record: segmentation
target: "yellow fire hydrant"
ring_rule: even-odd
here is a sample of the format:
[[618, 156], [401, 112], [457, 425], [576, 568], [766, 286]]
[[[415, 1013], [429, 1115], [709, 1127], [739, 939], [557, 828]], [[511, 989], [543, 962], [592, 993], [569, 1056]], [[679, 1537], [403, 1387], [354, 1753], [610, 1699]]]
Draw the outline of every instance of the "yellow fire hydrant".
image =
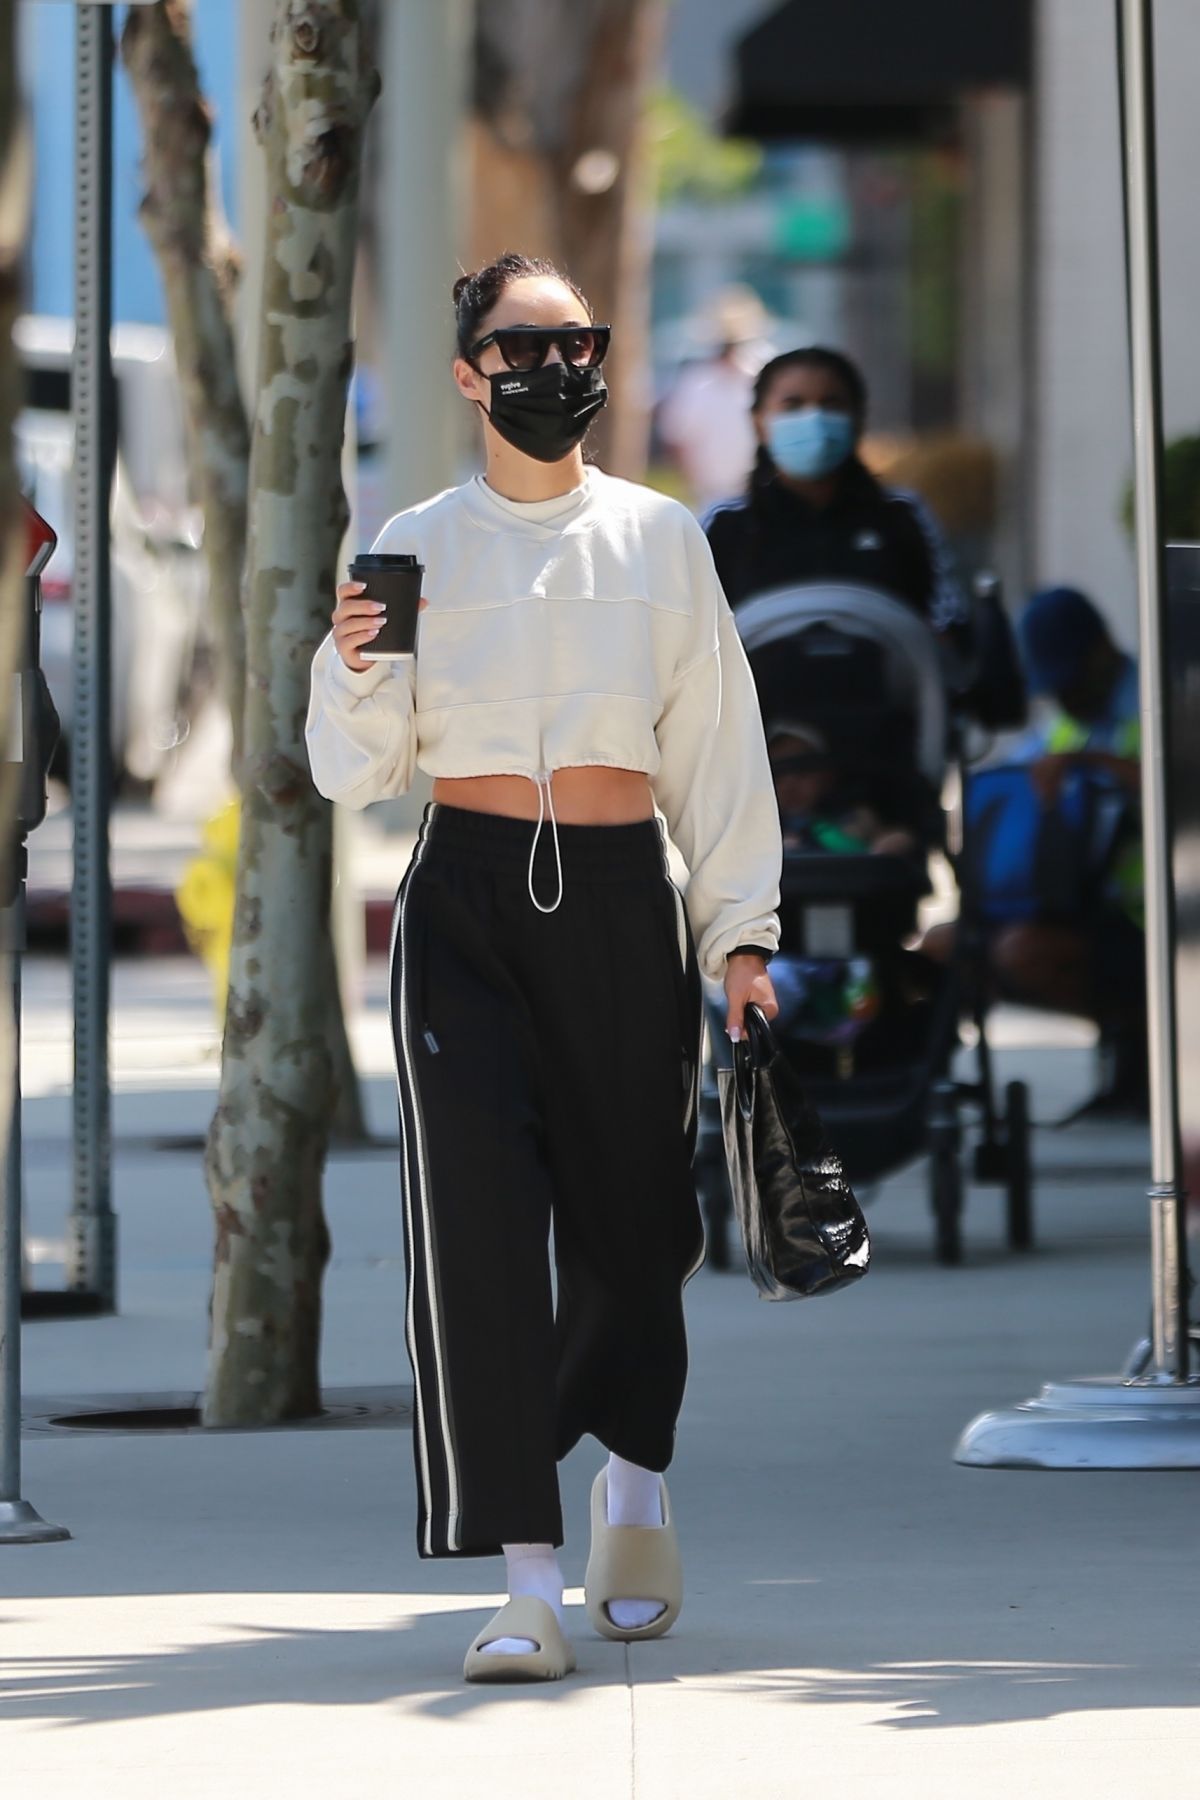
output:
[[240, 821], [240, 801], [235, 798], [204, 824], [201, 837], [202, 851], [186, 865], [175, 896], [188, 944], [207, 966], [213, 986], [213, 1000], [218, 1023], [223, 1023], [226, 1006], [236, 890], [236, 866]]

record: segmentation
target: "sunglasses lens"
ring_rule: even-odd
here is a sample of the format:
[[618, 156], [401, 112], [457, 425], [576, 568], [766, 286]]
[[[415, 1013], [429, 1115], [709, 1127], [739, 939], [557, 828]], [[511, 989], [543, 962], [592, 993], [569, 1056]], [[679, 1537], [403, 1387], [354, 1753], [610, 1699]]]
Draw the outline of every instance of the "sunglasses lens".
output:
[[507, 368], [522, 372], [531, 372], [543, 367], [552, 345], [557, 347], [565, 363], [578, 368], [596, 367], [602, 362], [608, 346], [607, 328], [554, 329], [527, 327], [514, 327], [497, 330], [492, 336]]
[[516, 329], [496, 331], [495, 341], [507, 366], [515, 371], [530, 372], [540, 367], [545, 358], [547, 345], [538, 333]]
[[581, 329], [564, 334], [559, 341], [565, 361], [577, 367], [591, 367], [599, 360], [597, 353], [598, 341], [597, 333], [589, 329]]

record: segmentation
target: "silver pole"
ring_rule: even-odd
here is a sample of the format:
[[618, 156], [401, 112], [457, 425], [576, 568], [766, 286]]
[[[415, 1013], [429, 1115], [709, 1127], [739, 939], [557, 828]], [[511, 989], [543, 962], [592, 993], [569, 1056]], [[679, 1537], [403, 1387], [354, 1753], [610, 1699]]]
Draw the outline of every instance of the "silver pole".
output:
[[81, 4], [76, 8], [75, 344], [71, 386], [75, 420], [75, 524], [72, 780], [74, 860], [70, 915], [74, 1013], [73, 1190], [67, 1257], [68, 1288], [95, 1294], [105, 1310], [116, 1308], [116, 1223], [111, 1204], [108, 1034], [111, 879], [109, 866], [111, 613], [109, 519], [115, 436], [110, 340], [111, 309], [112, 11], [102, 4]]
[[9, 1125], [0, 1208], [0, 1544], [58, 1541], [71, 1536], [65, 1528], [45, 1522], [21, 1493], [21, 1141], [20, 1029], [21, 1025], [21, 955], [24, 947], [25, 851], [23, 844], [14, 847], [13, 892], [10, 905], [0, 914], [11, 985], [11, 1036], [12, 1076]]
[[1186, 1381], [1188, 1375], [1187, 1272], [1177, 1093], [1172, 850], [1166, 762], [1164, 564], [1160, 510], [1162, 421], [1152, 0], [1119, 0], [1123, 143], [1133, 424], [1141, 727], [1141, 767], [1145, 889], [1151, 1147], [1152, 1375]]

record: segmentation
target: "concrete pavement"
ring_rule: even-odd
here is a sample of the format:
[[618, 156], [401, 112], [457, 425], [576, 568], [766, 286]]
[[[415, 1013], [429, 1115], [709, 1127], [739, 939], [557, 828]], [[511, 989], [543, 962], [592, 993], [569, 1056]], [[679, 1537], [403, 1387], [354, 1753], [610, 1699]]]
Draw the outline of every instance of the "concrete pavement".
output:
[[[458, 1678], [464, 1646], [497, 1601], [498, 1562], [428, 1563], [415, 1556], [410, 1441], [404, 1428], [114, 1435], [34, 1429], [25, 1443], [26, 1496], [75, 1534], [67, 1545], [0, 1551], [0, 1766], [5, 1800], [306, 1795], [680, 1800], [1047, 1796], [1111, 1800], [1200, 1786], [1193, 1548], [1195, 1477], [965, 1472], [950, 1461], [956, 1435], [973, 1412], [1030, 1394], [1045, 1377], [1115, 1368], [1143, 1324], [1147, 1282], [1142, 1134], [1096, 1129], [1038, 1136], [1040, 1251], [1020, 1262], [1003, 1252], [999, 1197], [974, 1193], [967, 1214], [968, 1267], [948, 1272], [932, 1266], [921, 1171], [894, 1179], [872, 1199], [877, 1265], [862, 1288], [810, 1305], [766, 1306], [741, 1275], [699, 1274], [688, 1290], [693, 1363], [672, 1485], [687, 1570], [687, 1605], [671, 1638], [628, 1648], [594, 1639], [573, 1591], [579, 1673], [553, 1689], [466, 1689]], [[214, 1040], [202, 974], [183, 965], [117, 969], [116, 1192], [121, 1221], [122, 1313], [112, 1320], [38, 1321], [25, 1331], [28, 1397], [188, 1388], [202, 1381], [209, 1229], [196, 1151], [153, 1146], [202, 1130], [211, 1107]], [[329, 1280], [324, 1379], [331, 1387], [407, 1381], [400, 1322], [402, 1267], [394, 1152], [335, 1157], [327, 1188], [336, 1253]], [[29, 1210], [43, 1283], [52, 1281], [67, 1192], [61, 970], [30, 970]], [[1032, 1076], [1042, 1117], [1081, 1093], [1089, 1073], [1079, 1034], [1008, 1016], [1002, 1061]], [[377, 1128], [395, 1122], [377, 965], [355, 1034]], [[587, 1443], [563, 1466], [568, 1580], [582, 1581], [588, 1486], [600, 1452]]]

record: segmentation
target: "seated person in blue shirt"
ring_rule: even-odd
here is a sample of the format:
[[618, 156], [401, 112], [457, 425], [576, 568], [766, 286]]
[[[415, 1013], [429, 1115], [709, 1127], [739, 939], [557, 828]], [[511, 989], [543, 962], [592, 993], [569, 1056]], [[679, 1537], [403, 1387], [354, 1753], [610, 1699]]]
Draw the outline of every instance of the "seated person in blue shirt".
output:
[[[1027, 867], [1019, 879], [1050, 880], [1043, 857], [1077, 877], [1070, 884], [1081, 896], [1066, 915], [1055, 893], [1030, 894], [1030, 914], [985, 926], [984, 959], [996, 993], [1015, 1002], [1094, 1019], [1101, 1029], [1102, 1091], [1085, 1111], [1143, 1112], [1147, 1103], [1143, 882], [1140, 830], [1140, 729], [1137, 664], [1113, 640], [1096, 606], [1078, 590], [1059, 587], [1035, 593], [1020, 622], [1019, 637], [1030, 692], [1048, 703], [1042, 719], [1006, 759], [1006, 766], [1025, 764], [1032, 787], [1045, 812], [1057, 814], [1048, 834], [1025, 846]], [[1115, 813], [1107, 806], [1098, 873], [1088, 867], [1095, 844], [1074, 838], [1060, 803], [1067, 778], [1091, 772], [1119, 799]], [[924, 953], [941, 962], [950, 959], [957, 927], [935, 926], [921, 943]], [[975, 865], [984, 887], [978, 896], [980, 919], [995, 913], [1000, 895], [989, 887], [986, 851]]]
[[1087, 766], [1105, 772], [1136, 802], [1140, 797], [1140, 726], [1137, 662], [1115, 644], [1099, 611], [1085, 595], [1073, 588], [1057, 587], [1035, 593], [1022, 617], [1019, 634], [1031, 691], [1052, 698], [1055, 707], [1025, 741], [1033, 776], [1045, 798], [1054, 798], [1068, 770]]
[[[1146, 1075], [1143, 874], [1140, 837], [1135, 825], [1120, 842], [1094, 906], [1077, 922], [1032, 921], [1006, 926], [991, 940], [988, 957], [1001, 991], [1018, 1001], [1093, 1018], [1099, 1023], [1109, 1066], [1103, 1099], [1119, 1109], [1145, 1106]], [[1019, 635], [1031, 692], [1051, 701], [1047, 714], [1017, 752], [1029, 761], [1031, 777], [1044, 806], [1054, 806], [1071, 771], [1092, 770], [1106, 777], [1127, 798], [1131, 820], [1136, 821], [1140, 804], [1141, 752], [1137, 664], [1113, 640], [1097, 607], [1077, 589], [1058, 587], [1035, 593], [1020, 622]]]

